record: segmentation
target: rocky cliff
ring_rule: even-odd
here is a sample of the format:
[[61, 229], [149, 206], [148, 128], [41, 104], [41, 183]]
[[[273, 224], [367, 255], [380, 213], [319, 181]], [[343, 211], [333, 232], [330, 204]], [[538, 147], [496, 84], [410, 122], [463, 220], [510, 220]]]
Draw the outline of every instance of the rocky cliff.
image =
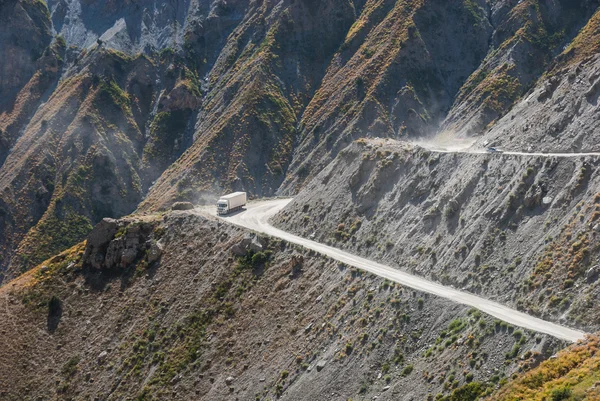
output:
[[297, 193], [353, 140], [367, 135], [411, 139], [442, 133], [455, 137], [481, 137], [507, 148], [586, 149], [595, 146], [595, 117], [597, 1], [567, 1], [512, 0], [478, 1], [289, 0], [281, 1], [222, 0], [107, 2], [76, 0], [47, 1], [3, 1], [0, 50], [11, 56], [0, 59], [0, 245], [3, 257], [0, 265], [11, 277], [79, 240], [103, 217], [119, 217], [138, 210], [156, 210], [177, 201], [212, 202], [217, 192], [245, 189], [255, 196]]

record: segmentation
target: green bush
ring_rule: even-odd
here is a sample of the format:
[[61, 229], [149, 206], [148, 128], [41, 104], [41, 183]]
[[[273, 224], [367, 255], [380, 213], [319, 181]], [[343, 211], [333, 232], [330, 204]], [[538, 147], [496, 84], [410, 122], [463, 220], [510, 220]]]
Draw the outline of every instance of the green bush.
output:
[[566, 400], [571, 397], [572, 393], [572, 390], [567, 385], [566, 387], [558, 388], [553, 390], [551, 394], [551, 401], [561, 401]]
[[471, 382], [453, 391], [451, 395], [447, 397], [442, 398], [442, 400], [447, 401], [474, 401], [478, 400], [482, 396], [486, 394], [487, 388], [485, 384], [478, 382]]
[[268, 260], [268, 256], [263, 252], [258, 252], [253, 255], [251, 259], [252, 261], [252, 265], [255, 267], [263, 265]]
[[62, 373], [65, 377], [69, 377], [73, 376], [76, 372], [77, 370], [77, 366], [80, 360], [80, 356], [72, 356], [63, 367], [62, 369]]
[[403, 369], [402, 374], [402, 376], [407, 376], [412, 373], [413, 369], [414, 371], [414, 366], [412, 365], [408, 365]]

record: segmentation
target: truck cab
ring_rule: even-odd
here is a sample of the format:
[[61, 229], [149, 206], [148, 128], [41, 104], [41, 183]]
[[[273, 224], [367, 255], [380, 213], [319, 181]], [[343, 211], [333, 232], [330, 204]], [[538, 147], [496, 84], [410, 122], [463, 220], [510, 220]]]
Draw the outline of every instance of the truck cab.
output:
[[217, 203], [217, 211], [219, 215], [223, 215], [228, 213], [229, 211], [229, 206], [228, 201], [224, 200], [219, 200]]

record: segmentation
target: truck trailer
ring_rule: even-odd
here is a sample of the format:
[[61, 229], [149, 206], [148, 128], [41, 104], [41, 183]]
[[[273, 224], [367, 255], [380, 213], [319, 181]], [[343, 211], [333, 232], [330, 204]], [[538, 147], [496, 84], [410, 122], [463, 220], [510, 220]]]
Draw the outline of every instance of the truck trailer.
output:
[[235, 192], [230, 194], [225, 195], [220, 198], [217, 203], [217, 211], [218, 215], [225, 215], [232, 212], [239, 210], [246, 205], [247, 201], [247, 196], [246, 192]]

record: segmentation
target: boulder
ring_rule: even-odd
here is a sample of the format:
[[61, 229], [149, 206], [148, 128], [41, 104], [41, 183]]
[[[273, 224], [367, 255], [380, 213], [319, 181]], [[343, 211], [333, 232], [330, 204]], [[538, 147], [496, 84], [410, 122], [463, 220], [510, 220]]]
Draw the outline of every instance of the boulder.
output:
[[232, 385], [234, 381], [234, 377], [230, 376], [225, 379], [225, 383], [229, 386], [231, 386]]
[[250, 250], [254, 252], [260, 252], [264, 250], [263, 245], [259, 241], [254, 235], [247, 235], [237, 244], [233, 245], [231, 248], [232, 253], [236, 256], [243, 256]]
[[163, 252], [163, 248], [161, 244], [153, 240], [151, 240], [148, 245], [147, 258], [148, 263], [153, 263], [158, 260], [161, 256]]
[[115, 219], [106, 218], [96, 225], [88, 237], [84, 257], [84, 261], [92, 265], [93, 267], [98, 269], [102, 267], [104, 260], [104, 255], [111, 241], [112, 241], [118, 230], [118, 223]]
[[194, 209], [194, 205], [190, 202], [177, 202], [172, 205], [172, 210], [177, 211], [183, 211], [190, 210]]
[[140, 244], [141, 225], [137, 224], [130, 224], [127, 228], [125, 235], [125, 248], [139, 248]]
[[234, 244], [231, 249], [232, 253], [236, 256], [240, 256], [240, 257], [245, 255], [246, 251], [243, 247], [240, 246], [240, 244]]
[[591, 284], [592, 283], [598, 280], [598, 278], [600, 274], [600, 267], [599, 265], [595, 265], [586, 271], [586, 281]]
[[445, 214], [448, 216], [452, 216], [456, 214], [460, 209], [460, 203], [455, 199], [451, 199], [448, 203], [445, 210]]
[[254, 252], [259, 252], [263, 251], [263, 247], [258, 241], [254, 241], [254, 240], [249, 244], [248, 248]]
[[105, 361], [108, 355], [108, 353], [107, 351], [103, 351], [98, 355], [97, 360], [98, 364], [103, 364]]
[[320, 361], [316, 364], [316, 368], [319, 373], [326, 365], [326, 361], [322, 360]]
[[524, 205], [529, 208], [534, 208], [539, 205], [541, 204], [543, 196], [542, 188], [541, 187], [536, 185], [537, 186], [532, 186], [528, 192], [526, 194], [524, 198]]
[[126, 267], [132, 263], [134, 262], [137, 257], [137, 249], [133, 248], [126, 248], [122, 253], [120, 262], [120, 266], [122, 267]]
[[103, 264], [100, 266], [105, 268], [110, 269], [117, 266], [121, 263], [122, 257], [123, 252], [125, 248], [125, 239], [122, 237], [115, 239], [109, 243], [105, 255], [103, 259]]

